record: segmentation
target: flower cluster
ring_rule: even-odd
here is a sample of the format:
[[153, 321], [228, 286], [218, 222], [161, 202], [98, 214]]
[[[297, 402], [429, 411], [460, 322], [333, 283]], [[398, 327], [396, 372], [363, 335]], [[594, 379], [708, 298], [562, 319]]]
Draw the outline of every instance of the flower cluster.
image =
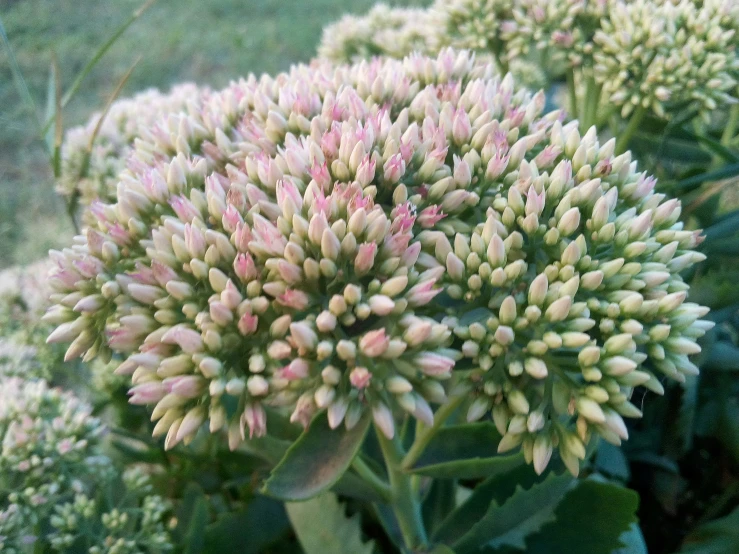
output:
[[3, 491], [10, 491], [6, 504], [0, 504], [0, 545], [9, 549], [13, 544], [36, 540], [34, 530], [58, 501], [79, 486], [78, 479], [91, 474], [94, 464], [91, 458], [95, 453], [95, 445], [104, 429], [98, 420], [90, 416], [91, 407], [71, 394], [49, 387], [44, 380], [34, 381], [11, 377], [0, 380], [0, 437], [2, 441], [0, 455], [0, 484]]
[[159, 134], [166, 141], [173, 130], [167, 127], [167, 115], [194, 110], [207, 90], [190, 83], [174, 86], [167, 94], [151, 88], [131, 98], [113, 102], [106, 113], [95, 113], [86, 124], [69, 130], [64, 137], [62, 153], [62, 169], [57, 188], [59, 193], [67, 197], [76, 196], [84, 206], [99, 198], [109, 201], [115, 198], [118, 174], [124, 167], [135, 140], [152, 133]]
[[624, 117], [639, 106], [664, 117], [666, 103], [683, 105], [692, 103], [707, 112], [733, 101], [732, 95], [739, 78], [739, 58], [736, 51], [737, 20], [726, 19], [730, 3], [708, 2], [701, 6], [689, 0], [682, 0], [677, 3], [640, 0], [633, 2], [617, 2], [611, 7], [608, 18], [602, 19], [602, 26], [594, 35], [594, 75], [608, 101], [620, 106]]
[[356, 61], [382, 55], [401, 58], [411, 52], [419, 52], [438, 51], [438, 47], [434, 48], [433, 15], [426, 10], [415, 8], [390, 8], [386, 4], [378, 3], [363, 17], [347, 15], [324, 29], [319, 52], [320, 57], [336, 61]]
[[[379, 55], [399, 57], [418, 49], [431, 54], [443, 47], [469, 48], [492, 56], [500, 70], [534, 77], [520, 82], [539, 86], [543, 75], [556, 79], [577, 69], [579, 81], [576, 85], [584, 95], [619, 108], [625, 118], [638, 106], [664, 118], [674, 106], [692, 105], [704, 114], [717, 107], [732, 103], [739, 74], [739, 57], [737, 53], [737, 33], [739, 29], [739, 11], [731, 0], [696, 2], [689, 0], [639, 0], [635, 2], [616, 0], [438, 0], [426, 11], [412, 14], [413, 30], [408, 32], [409, 25], [400, 26], [394, 41], [378, 41], [375, 47], [356, 47], [374, 42], [378, 25], [376, 17], [351, 17], [351, 25], [338, 24], [326, 27], [319, 55], [337, 62]], [[590, 79], [595, 84], [585, 92], [585, 85]], [[383, 8], [385, 14], [403, 13]], [[537, 67], [536, 75], [532, 75], [532, 65]]]
[[227, 429], [230, 445], [266, 433], [267, 406], [290, 410], [292, 420], [306, 425], [315, 413], [326, 409], [330, 426], [352, 426], [367, 412], [386, 436], [394, 436], [396, 415], [405, 412], [428, 424], [433, 416], [431, 404], [446, 402], [454, 380], [471, 395], [470, 420], [491, 412], [503, 435], [502, 450], [519, 444], [542, 471], [555, 444], [574, 472], [583, 442], [594, 432], [615, 441], [625, 434], [621, 417], [639, 415], [628, 401], [634, 386], [660, 387], [651, 370], [677, 378], [695, 370], [685, 355], [699, 350], [694, 341], [709, 324], [695, 320], [706, 311], [684, 302], [687, 288], [678, 273], [702, 258], [691, 250], [700, 238], [677, 223], [680, 203], [653, 192], [655, 180], [638, 171], [629, 154], [614, 156], [612, 140], [600, 147], [593, 128], [581, 137], [574, 122], [563, 126], [560, 111], [543, 115], [544, 95], [515, 89], [511, 75], [502, 78], [468, 52], [444, 50], [434, 59], [415, 54], [403, 60], [378, 59], [349, 66], [303, 65], [276, 77], [247, 78], [210, 97], [199, 112], [180, 116], [182, 136], [170, 137], [177, 152], [165, 161], [158, 143], [137, 141], [113, 204], [93, 204], [94, 223], [69, 249], [55, 253], [54, 303], [45, 318], [58, 326], [48, 340], [71, 343], [66, 357], [124, 355], [117, 373], [132, 375], [131, 402], [154, 406], [155, 435], [166, 435], [165, 446], [190, 441], [207, 419], [212, 433]]
[[134, 466], [122, 474], [123, 491], [117, 489], [115, 506], [107, 506], [104, 498], [96, 499], [83, 493], [77, 494], [71, 501], [55, 506], [50, 522], [54, 530], [48, 538], [53, 551], [68, 552], [86, 543], [90, 554], [128, 554], [145, 553], [152, 554], [171, 551], [174, 547], [168, 528], [167, 518], [172, 506], [167, 500], [155, 494], [148, 475], [139, 468]]

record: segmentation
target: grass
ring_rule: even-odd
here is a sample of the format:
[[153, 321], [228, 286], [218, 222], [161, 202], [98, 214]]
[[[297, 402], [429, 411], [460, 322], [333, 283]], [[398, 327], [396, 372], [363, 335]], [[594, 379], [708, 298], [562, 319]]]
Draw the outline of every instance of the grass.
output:
[[[297, 62], [308, 61], [315, 53], [322, 27], [346, 12], [365, 13], [375, 0], [167, 0], [160, 0], [120, 38], [90, 75], [75, 98], [64, 111], [64, 128], [84, 122], [91, 112], [101, 108], [120, 78], [139, 55], [143, 57], [121, 94], [128, 95], [148, 87], [167, 88], [175, 82], [190, 81], [222, 88], [232, 78], [249, 73], [278, 72]], [[0, 267], [29, 262], [45, 255], [47, 250], [68, 243], [73, 230], [65, 215], [64, 204], [55, 196], [49, 166], [31, 116], [22, 103], [13, 82], [6, 50], [0, 49], [0, 155]], [[143, 0], [0, 0], [0, 11], [11, 44], [37, 105], [44, 107], [50, 63], [54, 53], [58, 58], [65, 90], [92, 55]], [[408, 5], [428, 3], [418, 0], [398, 0], [389, 4]]]

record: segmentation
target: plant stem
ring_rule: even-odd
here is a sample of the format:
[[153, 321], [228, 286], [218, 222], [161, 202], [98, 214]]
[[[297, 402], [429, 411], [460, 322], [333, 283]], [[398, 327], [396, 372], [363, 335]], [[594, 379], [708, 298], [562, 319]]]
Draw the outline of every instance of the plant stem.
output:
[[574, 68], [569, 68], [566, 73], [567, 85], [569, 96], [569, 108], [570, 116], [576, 119], [578, 115], [577, 108], [577, 98], [575, 78]]
[[440, 407], [435, 414], [433, 425], [419, 430], [411, 447], [402, 462], [402, 468], [406, 470], [413, 466], [420, 457], [428, 444], [441, 426], [451, 415], [463, 401], [465, 398], [463, 394], [455, 397], [450, 398], [448, 402]]
[[389, 485], [372, 470], [361, 457], [360, 454], [353, 459], [352, 466], [360, 477], [362, 477], [386, 502], [390, 502], [392, 497], [392, 491]]
[[427, 549], [428, 541], [422, 518], [420, 500], [417, 493], [413, 491], [411, 476], [404, 473], [400, 466], [403, 450], [397, 435], [392, 439], [386, 438], [382, 431], [376, 427], [376, 433], [386, 464], [390, 482], [391, 492], [391, 506], [397, 519], [406, 548], [411, 551]]
[[617, 149], [616, 147], [617, 154], [621, 154], [626, 151], [629, 141], [637, 129], [646, 114], [646, 109], [642, 106], [638, 106], [632, 115], [626, 127], [621, 135], [617, 137]]
[[730, 108], [729, 119], [723, 132], [721, 139], [721, 144], [725, 146], [729, 146], [736, 133], [739, 122], [739, 104], [735, 104]]

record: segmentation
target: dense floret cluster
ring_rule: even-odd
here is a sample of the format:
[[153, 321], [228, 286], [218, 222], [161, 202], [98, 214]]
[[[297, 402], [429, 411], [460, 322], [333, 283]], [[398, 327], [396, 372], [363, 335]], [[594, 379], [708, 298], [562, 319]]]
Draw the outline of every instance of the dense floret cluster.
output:
[[159, 552], [170, 550], [172, 543], [166, 530], [165, 517], [170, 508], [165, 500], [153, 494], [148, 477], [136, 468], [124, 473], [122, 480], [126, 493], [116, 495], [114, 505], [108, 505], [113, 486], [120, 494], [121, 477], [112, 466], [110, 460], [101, 455], [100, 440], [105, 428], [98, 419], [91, 416], [92, 407], [71, 393], [50, 387], [44, 380], [35, 380], [24, 374], [24, 378], [0, 376], [0, 551], [12, 553], [27, 552], [35, 546], [61, 552], [75, 551], [87, 544], [90, 552], [110, 553]]
[[694, 341], [711, 325], [698, 319], [706, 310], [685, 301], [687, 289], [678, 272], [703, 258], [692, 250], [701, 238], [678, 223], [679, 203], [654, 192], [655, 179], [639, 172], [629, 153], [615, 156], [613, 140], [600, 146], [593, 128], [582, 134], [558, 112], [543, 114], [545, 96], [514, 88], [512, 76], [501, 77], [469, 53], [444, 50], [434, 59], [415, 54], [402, 60], [381, 59], [337, 67], [319, 63], [272, 77], [250, 77], [206, 98], [198, 110], [169, 117], [170, 137], [163, 145], [149, 135], [136, 142], [113, 202], [91, 205], [92, 224], [71, 248], [55, 253], [54, 303], [45, 318], [58, 326], [48, 340], [71, 343], [66, 357], [124, 356], [117, 373], [132, 375], [131, 403], [153, 405], [154, 435], [166, 435], [166, 447], [191, 440], [207, 419], [211, 433], [226, 429], [232, 449], [247, 437], [266, 433], [267, 406], [290, 410], [292, 420], [306, 425], [317, 411], [327, 410], [330, 425], [352, 427], [367, 412], [386, 436], [394, 436], [396, 415], [406, 412], [430, 424], [433, 404], [444, 404], [450, 391], [467, 393], [469, 420], [491, 413], [503, 436], [501, 451], [522, 444], [528, 459], [542, 472], [555, 445], [573, 473], [593, 432], [615, 443], [626, 436], [622, 417], [640, 415], [629, 399], [635, 385], [661, 390], [656, 374], [679, 378], [696, 370], [686, 356], [699, 350]]
[[541, 78], [535, 73], [554, 79], [577, 76], [576, 86], [582, 102], [616, 106], [625, 118], [638, 108], [665, 118], [675, 106], [692, 106], [706, 116], [713, 109], [733, 103], [739, 74], [739, 58], [736, 47], [739, 28], [739, 10], [732, 0], [640, 0], [633, 2], [622, 0], [438, 0], [427, 10], [414, 10], [414, 14], [382, 7], [385, 19], [407, 22], [394, 27], [394, 41], [375, 40], [379, 20], [373, 12], [364, 17], [350, 16], [325, 29], [319, 55], [334, 61], [352, 61], [377, 55], [399, 57], [418, 50], [431, 54], [443, 47], [468, 48], [493, 57], [500, 71], [532, 78], [521, 82], [540, 85]]
[[146, 138], [153, 140], [158, 136], [160, 142], [166, 143], [174, 131], [168, 124], [168, 115], [197, 110], [201, 98], [208, 93], [207, 88], [200, 88], [190, 82], [174, 86], [167, 94], [155, 89], [145, 90], [131, 98], [119, 100], [111, 104], [107, 112], [94, 114], [84, 126], [74, 127], [67, 132], [63, 141], [61, 176], [57, 185], [58, 192], [65, 197], [75, 197], [81, 204], [86, 205], [99, 198], [108, 201], [115, 199], [118, 175], [126, 166], [127, 158], [137, 139]]

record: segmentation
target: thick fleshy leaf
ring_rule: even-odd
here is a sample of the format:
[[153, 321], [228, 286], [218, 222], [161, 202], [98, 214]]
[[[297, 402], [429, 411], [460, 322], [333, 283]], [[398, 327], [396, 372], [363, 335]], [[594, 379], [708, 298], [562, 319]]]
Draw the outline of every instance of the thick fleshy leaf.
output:
[[488, 422], [448, 426], [441, 429], [425, 449], [423, 454], [410, 471], [419, 474], [436, 478], [447, 478], [470, 479], [486, 477], [509, 471], [524, 463], [523, 454], [499, 455], [496, 450], [501, 437], [493, 424]]
[[572, 484], [573, 478], [568, 474], [557, 475], [552, 473], [544, 481], [534, 484], [528, 489], [518, 486], [513, 494], [502, 505], [494, 501], [490, 504], [482, 518], [466, 533], [453, 544], [452, 548], [459, 554], [478, 551], [483, 548], [513, 547], [522, 550], [526, 549], [526, 539], [538, 531], [546, 524], [554, 520], [556, 507]]
[[622, 450], [615, 446], [604, 441], [600, 441], [595, 459], [595, 465], [597, 470], [613, 478], [619, 479], [620, 481], [627, 482], [630, 477], [630, 471], [628, 462]]
[[621, 534], [620, 541], [624, 545], [611, 553], [613, 554], [648, 554], [648, 552], [644, 537], [638, 524], [636, 523], [632, 523], [627, 531]]
[[732, 371], [739, 370], [739, 348], [727, 341], [717, 341], [712, 344], [705, 361], [701, 366], [712, 371]]
[[197, 554], [204, 551], [205, 532], [209, 517], [208, 510], [208, 501], [201, 487], [194, 483], [189, 483], [186, 488], [177, 511], [177, 519], [178, 523], [175, 534], [180, 539], [184, 554]]
[[309, 427], [287, 451], [284, 457], [271, 473], [263, 488], [265, 494], [287, 501], [307, 500], [327, 490], [335, 484], [347, 470], [362, 444], [370, 424], [370, 418], [366, 416], [361, 419], [352, 430], [348, 431], [343, 427], [334, 430], [330, 429], [325, 414], [321, 414], [311, 422]]
[[217, 521], [207, 527], [205, 537], [205, 552], [238, 552], [242, 554], [257, 554], [286, 534], [290, 526], [284, 506], [281, 502], [262, 496], [256, 496], [242, 511], [225, 513], [220, 516]]
[[555, 519], [544, 526], [527, 540], [525, 545], [527, 554], [550, 554], [554, 552], [565, 552], [573, 554], [609, 553], [624, 546], [621, 538], [636, 522], [636, 512], [639, 500], [637, 494], [633, 491], [611, 483], [589, 479], [581, 481], [562, 498], [554, 511]]
[[544, 476], [537, 476], [532, 467], [527, 465], [522, 465], [503, 473], [492, 476], [477, 486], [467, 499], [454, 510], [440, 525], [433, 535], [435, 541], [449, 544], [453, 543], [469, 531], [483, 516], [491, 504], [501, 505], [516, 492], [517, 485], [528, 488], [543, 480]]
[[363, 542], [359, 516], [355, 515], [350, 518], [346, 517], [344, 507], [333, 493], [327, 493], [304, 502], [291, 502], [286, 504], [286, 509], [294, 530], [303, 549], [306, 554], [372, 554], [374, 547], [373, 541]]
[[718, 169], [692, 176], [677, 182], [673, 188], [679, 190], [692, 188], [705, 182], [730, 178], [739, 175], [739, 163], [732, 164], [728, 164]]
[[458, 486], [456, 480], [446, 479], [436, 479], [432, 481], [431, 486], [426, 496], [423, 500], [422, 509], [422, 514], [425, 526], [428, 532], [433, 532], [455, 507], [455, 496]]
[[682, 548], [679, 552], [683, 554], [722, 554], [739, 552], [739, 507], [726, 516], [702, 525], [697, 528], [685, 538]]

